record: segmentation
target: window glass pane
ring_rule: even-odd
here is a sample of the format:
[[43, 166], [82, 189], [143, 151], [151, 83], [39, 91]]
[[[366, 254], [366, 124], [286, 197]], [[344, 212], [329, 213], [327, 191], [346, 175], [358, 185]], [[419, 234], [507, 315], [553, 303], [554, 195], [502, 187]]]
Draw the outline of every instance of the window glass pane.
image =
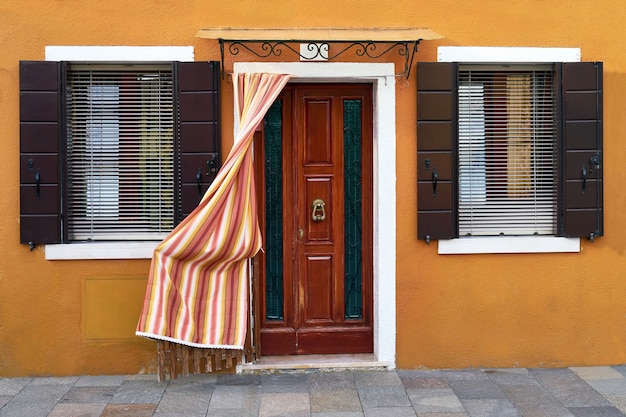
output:
[[90, 174], [86, 176], [86, 216], [103, 218], [117, 216], [119, 212], [119, 167], [116, 161], [119, 159], [119, 86], [111, 85], [89, 85], [87, 96], [91, 106], [91, 115], [86, 124], [85, 139], [85, 153], [91, 157], [91, 169]]
[[485, 121], [484, 88], [482, 84], [473, 84], [469, 84], [459, 86], [459, 176], [459, 197], [462, 202], [474, 202], [485, 201], [486, 197]]
[[265, 135], [264, 139], [266, 195], [266, 270], [266, 307], [265, 316], [266, 320], [283, 320], [283, 242], [282, 181], [282, 100], [276, 100], [265, 116]]
[[524, 71], [460, 71], [459, 93], [459, 235], [521, 235], [540, 234], [551, 235], [556, 233], [556, 135], [555, 105], [551, 71], [534, 70]]
[[362, 241], [362, 209], [361, 170], [362, 166], [361, 147], [362, 124], [361, 116], [362, 100], [344, 100], [344, 179], [345, 219], [344, 223], [345, 233], [345, 258], [344, 262], [345, 268], [345, 289], [345, 319], [362, 319], [362, 253], [361, 249]]
[[70, 240], [88, 240], [161, 239], [173, 228], [174, 188], [173, 164], [174, 160], [172, 76], [170, 69], [139, 69], [125, 70], [118, 67], [101, 66], [90, 68], [84, 65], [79, 68], [70, 67], [68, 72], [67, 107], [68, 144], [67, 155], [68, 181], [68, 232]]

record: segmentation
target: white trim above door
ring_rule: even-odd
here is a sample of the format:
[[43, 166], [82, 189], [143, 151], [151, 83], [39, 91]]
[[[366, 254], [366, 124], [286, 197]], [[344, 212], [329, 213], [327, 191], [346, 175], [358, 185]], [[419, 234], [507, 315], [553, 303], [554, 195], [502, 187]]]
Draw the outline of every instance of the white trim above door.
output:
[[286, 63], [238, 62], [233, 64], [235, 73], [279, 73], [292, 75], [291, 82], [371, 82], [373, 86], [373, 214], [373, 247], [374, 354], [378, 361], [386, 363], [390, 369], [395, 368], [396, 358], [396, 151], [395, 68], [393, 63], [304, 63], [292, 62]]

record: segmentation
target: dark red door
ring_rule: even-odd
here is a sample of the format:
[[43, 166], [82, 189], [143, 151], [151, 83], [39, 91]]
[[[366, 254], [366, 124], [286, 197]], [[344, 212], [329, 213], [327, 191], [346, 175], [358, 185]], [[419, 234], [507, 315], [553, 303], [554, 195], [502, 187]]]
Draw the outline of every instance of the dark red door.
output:
[[261, 350], [263, 355], [283, 354], [345, 353], [373, 352], [372, 316], [372, 281], [371, 158], [372, 142], [371, 113], [371, 85], [289, 85], [267, 117], [263, 145], [256, 145], [257, 152], [262, 152], [265, 165], [262, 183], [265, 212], [263, 217], [266, 251], [261, 269]]

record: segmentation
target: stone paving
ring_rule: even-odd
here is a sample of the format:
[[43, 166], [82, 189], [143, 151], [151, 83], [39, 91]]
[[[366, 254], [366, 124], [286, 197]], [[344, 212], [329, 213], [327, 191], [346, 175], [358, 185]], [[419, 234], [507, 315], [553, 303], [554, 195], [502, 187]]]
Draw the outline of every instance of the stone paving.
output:
[[223, 375], [197, 375], [159, 383], [154, 375], [29, 378], [0, 378], [0, 416], [23, 417], [121, 416], [128, 417], [274, 417], [490, 417], [603, 417], [626, 416], [626, 366], [547, 369], [398, 370], [390, 371], [362, 371], [350, 370], [331, 372], [282, 373]]

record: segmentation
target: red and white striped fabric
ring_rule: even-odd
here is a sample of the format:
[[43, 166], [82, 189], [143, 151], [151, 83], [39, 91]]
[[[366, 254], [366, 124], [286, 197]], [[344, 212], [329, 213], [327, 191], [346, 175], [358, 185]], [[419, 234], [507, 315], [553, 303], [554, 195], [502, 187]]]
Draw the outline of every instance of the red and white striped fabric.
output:
[[254, 256], [261, 247], [262, 242], [257, 216], [252, 153], [252, 142], [255, 129], [262, 121], [267, 111], [289, 79], [289, 75], [269, 74], [240, 74], [234, 79], [237, 133], [235, 143], [222, 167], [197, 208], [170, 233], [154, 251], [144, 303], [136, 333], [140, 336], [170, 341], [196, 347], [243, 349], [246, 334], [248, 315], [248, 259]]

